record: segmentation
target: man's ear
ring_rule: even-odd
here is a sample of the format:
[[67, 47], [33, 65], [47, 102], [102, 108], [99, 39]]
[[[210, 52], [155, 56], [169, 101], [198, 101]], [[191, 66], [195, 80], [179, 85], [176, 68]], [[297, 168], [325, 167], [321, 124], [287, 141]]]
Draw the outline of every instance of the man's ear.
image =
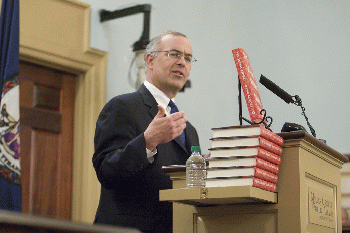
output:
[[148, 68], [152, 68], [153, 64], [153, 60], [154, 58], [151, 53], [147, 53], [149, 54], [146, 54], [145, 60], [146, 64], [148, 67]]

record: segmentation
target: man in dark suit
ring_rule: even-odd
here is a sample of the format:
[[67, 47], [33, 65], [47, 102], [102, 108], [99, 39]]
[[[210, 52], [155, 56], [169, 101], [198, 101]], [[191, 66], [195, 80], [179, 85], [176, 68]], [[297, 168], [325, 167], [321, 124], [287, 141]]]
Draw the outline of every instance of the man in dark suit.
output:
[[[147, 66], [145, 83], [136, 92], [117, 96], [108, 102], [101, 112], [97, 121], [95, 136], [95, 152], [93, 156], [93, 164], [102, 187], [99, 205], [94, 223], [109, 224], [137, 228], [144, 232], [172, 232], [172, 203], [159, 201], [159, 190], [172, 188], [170, 177], [161, 170], [162, 166], [178, 164], [185, 164], [187, 159], [190, 155], [190, 149], [192, 145], [199, 145], [198, 135], [195, 129], [187, 120], [183, 112], [170, 113], [169, 103], [183, 87], [189, 76], [192, 62], [196, 59], [192, 58], [192, 47], [186, 36], [180, 33], [169, 31], [153, 39], [147, 47], [145, 59]], [[181, 132], [185, 132], [185, 145], [180, 139]]]

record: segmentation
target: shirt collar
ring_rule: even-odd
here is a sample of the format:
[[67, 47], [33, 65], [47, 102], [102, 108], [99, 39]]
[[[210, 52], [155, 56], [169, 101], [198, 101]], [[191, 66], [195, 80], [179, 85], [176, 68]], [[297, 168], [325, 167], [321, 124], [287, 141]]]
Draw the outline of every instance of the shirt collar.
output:
[[[160, 90], [155, 86], [146, 80], [145, 82], [144, 80], [144, 84], [146, 87], [150, 92], [153, 96], [158, 104], [159, 105], [160, 105], [165, 109], [166, 113], [166, 115], [170, 115], [170, 108], [168, 105], [170, 101], [170, 99]], [[175, 103], [174, 99], [171, 100]]]

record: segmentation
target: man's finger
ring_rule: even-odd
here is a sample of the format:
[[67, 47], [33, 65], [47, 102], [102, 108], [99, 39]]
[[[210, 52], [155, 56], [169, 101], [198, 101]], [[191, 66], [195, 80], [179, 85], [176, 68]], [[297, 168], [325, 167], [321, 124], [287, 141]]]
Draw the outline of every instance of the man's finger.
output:
[[178, 112], [177, 112], [170, 115], [169, 118], [170, 116], [172, 120], [177, 120], [184, 117], [185, 113], [182, 111]]
[[154, 117], [156, 118], [160, 118], [164, 117], [165, 113], [165, 109], [160, 105], [158, 105], [158, 112], [156, 116]]

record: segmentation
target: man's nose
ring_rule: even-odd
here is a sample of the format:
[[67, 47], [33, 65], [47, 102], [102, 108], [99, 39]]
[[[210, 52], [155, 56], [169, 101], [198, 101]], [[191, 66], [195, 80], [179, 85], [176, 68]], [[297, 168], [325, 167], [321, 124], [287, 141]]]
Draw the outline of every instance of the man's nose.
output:
[[180, 56], [182, 57], [177, 61], [177, 64], [184, 66], [186, 65], [185, 57], [184, 56]]

